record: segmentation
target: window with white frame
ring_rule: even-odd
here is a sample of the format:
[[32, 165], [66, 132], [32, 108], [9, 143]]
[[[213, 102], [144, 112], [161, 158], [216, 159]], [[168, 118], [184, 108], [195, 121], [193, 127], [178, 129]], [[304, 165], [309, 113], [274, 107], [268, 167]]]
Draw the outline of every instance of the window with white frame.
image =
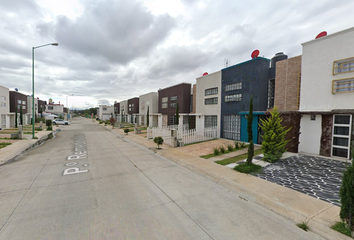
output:
[[348, 79], [350, 78], [346, 79], [333, 80], [332, 85], [332, 92], [333, 94], [338, 93], [349, 92], [353, 92], [354, 90], [354, 78]]
[[0, 96], [0, 100], [2, 101], [6, 101], [6, 97], [4, 96]]
[[21, 100], [18, 100], [18, 104], [21, 104]]
[[164, 103], [168, 102], [168, 97], [164, 97], [163, 99], [162, 97], [162, 103]]
[[210, 105], [219, 103], [218, 102], [218, 98], [216, 97], [214, 98], [209, 98], [205, 99], [205, 105]]
[[102, 108], [103, 111], [106, 111], [108, 109], [106, 108]]
[[6, 103], [2, 102], [0, 103], [0, 107], [6, 107]]
[[229, 102], [240, 101], [242, 100], [242, 94], [236, 94], [232, 95], [226, 95], [225, 98], [225, 102]]
[[177, 100], [177, 96], [173, 96], [169, 99], [172, 101], [176, 101]]
[[227, 139], [240, 140], [241, 126], [241, 120], [240, 115], [224, 115], [223, 118], [223, 137]]
[[217, 115], [208, 115], [204, 117], [204, 128], [215, 127], [217, 126]]
[[176, 125], [176, 116], [174, 115], [169, 115], [169, 125]]
[[172, 108], [176, 108], [177, 107], [177, 103], [171, 103], [170, 106]]
[[48, 106], [48, 108], [47, 106], [48, 110], [53, 110], [53, 106]]
[[333, 73], [334, 75], [342, 73], [351, 72], [353, 72], [354, 70], [354, 56], [353, 58], [349, 58], [340, 60], [334, 61], [333, 66]]
[[22, 104], [26, 104], [26, 101], [22, 101]]
[[217, 87], [215, 88], [210, 88], [205, 90], [205, 96], [211, 95], [218, 94], [218, 88]]
[[234, 83], [226, 85], [225, 87], [225, 91], [229, 91], [242, 89], [242, 82], [237, 82], [239, 83]]
[[336, 156], [345, 158], [349, 159], [350, 155], [350, 147], [351, 127], [352, 115], [349, 115], [342, 114], [338, 115], [334, 115], [333, 118], [333, 124], [332, 145], [332, 156]]
[[162, 103], [162, 106], [161, 106], [163, 109], [168, 107], [168, 103]]

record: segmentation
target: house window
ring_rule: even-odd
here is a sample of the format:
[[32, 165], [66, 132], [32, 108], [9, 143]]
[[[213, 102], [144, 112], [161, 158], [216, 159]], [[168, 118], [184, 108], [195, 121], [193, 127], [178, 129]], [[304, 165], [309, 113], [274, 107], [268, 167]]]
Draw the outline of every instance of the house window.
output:
[[169, 99], [172, 101], [176, 101], [177, 100], [177, 96], [173, 96]]
[[210, 105], [219, 103], [218, 102], [218, 98], [216, 97], [214, 98], [209, 98], [205, 99], [205, 105]]
[[354, 70], [354, 58], [349, 58], [345, 59], [334, 61], [333, 66], [333, 75], [340, 74], [340, 73], [353, 72]]
[[350, 115], [334, 115], [333, 118], [333, 126], [332, 147], [332, 156], [336, 156], [345, 158], [349, 159], [350, 155], [349, 153], [350, 151], [350, 146], [351, 126], [352, 116]]
[[349, 92], [353, 92], [354, 90], [354, 78], [350, 78], [352, 79], [345, 79], [333, 80], [332, 85], [332, 94], [338, 93]]
[[242, 94], [236, 94], [232, 95], [226, 95], [225, 98], [225, 102], [229, 102], [240, 101], [242, 100]]
[[242, 89], [242, 82], [237, 82], [239, 83], [234, 83], [226, 85], [225, 87], [225, 91], [229, 91]]
[[103, 111], [106, 111], [108, 109], [106, 108], [102, 108]]
[[26, 109], [26, 106], [22, 106], [23, 109]]
[[131, 111], [133, 109], [129, 107], [129, 110], [127, 111]]
[[174, 115], [170, 115], [169, 118], [169, 125], [176, 125], [176, 116]]
[[6, 97], [4, 96], [0, 96], [0, 100], [2, 101], [6, 101]]
[[240, 115], [224, 115], [223, 118], [223, 137], [228, 139], [239, 140], [240, 140], [241, 124], [241, 120]]
[[168, 102], [168, 97], [164, 97], [163, 99], [162, 97], [162, 103], [164, 103]]
[[168, 104], [166, 103], [162, 103], [162, 107], [163, 109], [168, 107]]
[[205, 90], [205, 96], [210, 95], [218, 94], [218, 88], [217, 87], [215, 88], [210, 88]]
[[22, 101], [22, 104], [26, 104], [26, 101]]
[[53, 106], [48, 106], [48, 110], [53, 110]]
[[270, 109], [274, 107], [274, 97], [275, 93], [274, 95], [275, 89], [275, 79], [272, 79], [268, 81], [268, 109]]
[[316, 119], [316, 115], [313, 114], [311, 115], [310, 116], [311, 121], [315, 121]]
[[0, 107], [6, 107], [6, 103], [1, 102], [0, 105]]
[[177, 107], [177, 103], [171, 103], [170, 106], [172, 108], [176, 108]]
[[18, 100], [18, 104], [21, 104], [21, 100]]
[[217, 126], [217, 115], [211, 115], [209, 116], [205, 116], [204, 121], [204, 128], [215, 127]]

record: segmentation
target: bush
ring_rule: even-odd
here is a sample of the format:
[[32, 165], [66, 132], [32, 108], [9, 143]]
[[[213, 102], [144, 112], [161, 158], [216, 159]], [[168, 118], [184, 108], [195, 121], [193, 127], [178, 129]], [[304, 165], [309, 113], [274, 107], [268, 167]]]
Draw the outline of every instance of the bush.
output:
[[354, 164], [351, 164], [351, 165], [347, 167], [343, 174], [342, 180], [342, 184], [340, 190], [341, 208], [340, 213], [340, 217], [346, 224], [348, 229], [349, 229], [354, 232], [354, 223], [353, 225], [354, 217]]
[[216, 147], [214, 147], [214, 154], [215, 156], [219, 155], [219, 149]]
[[263, 160], [270, 163], [273, 163], [279, 160], [282, 154], [275, 155], [271, 154], [266, 154], [268, 155], [264, 155]]
[[239, 171], [237, 172], [248, 173], [253, 173], [261, 171], [262, 167], [258, 165], [251, 163], [252, 164], [243, 163], [241, 164], [240, 164], [236, 166], [235, 166], [234, 170]]
[[222, 154], [226, 153], [225, 152], [225, 150], [224, 146], [220, 146], [219, 149]]
[[153, 140], [155, 144], [156, 143], [158, 147], [156, 148], [159, 149], [160, 149], [159, 146], [162, 145], [164, 141], [162, 137], [161, 136], [157, 136], [159, 137], [155, 137]]
[[53, 131], [52, 126], [48, 126], [50, 127], [47, 127], [47, 131], [52, 131], [52, 129]]
[[36, 122], [39, 123], [41, 120], [44, 124], [46, 122], [45, 118], [36, 118]]
[[129, 129], [127, 128], [125, 128], [124, 131], [124, 133], [128, 134], [129, 133]]
[[239, 149], [240, 147], [239, 142], [236, 141], [234, 144], [235, 145], [235, 149]]
[[232, 152], [231, 151], [233, 150], [233, 146], [230, 144], [228, 144], [227, 147], [228, 151]]
[[351, 237], [351, 230], [347, 228], [346, 224], [343, 222], [337, 222], [332, 226], [331, 227], [331, 228], [341, 233], [350, 237]]
[[100, 120], [99, 119], [99, 124], [102, 124], [104, 122]]
[[45, 122], [47, 127], [51, 127], [52, 125], [52, 120], [46, 120], [46, 122]]

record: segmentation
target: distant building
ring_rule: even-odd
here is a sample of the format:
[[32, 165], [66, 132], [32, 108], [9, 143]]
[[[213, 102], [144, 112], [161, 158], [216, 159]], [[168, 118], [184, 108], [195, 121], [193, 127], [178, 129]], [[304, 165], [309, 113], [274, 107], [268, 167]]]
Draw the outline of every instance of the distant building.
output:
[[[149, 117], [149, 126], [152, 127], [158, 127], [158, 93], [156, 92], [152, 92], [139, 96], [139, 124], [142, 125], [147, 126], [147, 117]], [[147, 112], [149, 108], [149, 116], [147, 116]]]

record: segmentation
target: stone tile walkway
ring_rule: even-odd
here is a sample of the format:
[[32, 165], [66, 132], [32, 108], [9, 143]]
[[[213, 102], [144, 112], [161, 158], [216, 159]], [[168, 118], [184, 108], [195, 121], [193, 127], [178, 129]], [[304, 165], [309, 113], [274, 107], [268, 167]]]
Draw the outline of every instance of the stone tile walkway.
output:
[[263, 168], [263, 171], [253, 175], [266, 180], [292, 189], [306, 194], [307, 195], [329, 202], [340, 207], [339, 188], [340, 190], [342, 176], [345, 169], [351, 163], [314, 156], [302, 155], [294, 156], [282, 160]]

